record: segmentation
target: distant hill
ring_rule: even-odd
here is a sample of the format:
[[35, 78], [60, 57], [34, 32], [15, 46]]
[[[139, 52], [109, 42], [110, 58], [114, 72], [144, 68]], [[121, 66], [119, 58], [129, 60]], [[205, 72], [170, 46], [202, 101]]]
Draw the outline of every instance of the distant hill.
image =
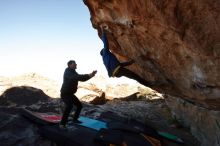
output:
[[1, 94], [7, 89], [16, 86], [30, 86], [36, 88], [41, 89], [44, 93], [53, 98], [55, 98], [59, 97], [59, 93], [60, 87], [62, 85], [60, 85], [55, 81], [51, 79], [45, 77], [35, 73], [28, 73], [20, 76], [10, 77], [0, 77], [0, 94]]
[[[97, 96], [102, 93], [100, 92], [105, 92], [106, 96], [106, 98], [110, 99], [117, 98], [122, 98], [133, 94], [138, 92], [142, 94], [149, 95], [155, 94], [155, 92], [149, 88], [143, 86], [134, 81], [124, 80], [126, 79], [120, 78], [115, 79], [111, 78], [106, 78], [102, 76], [95, 76], [95, 77], [85, 82], [79, 82], [78, 90], [76, 94], [80, 99], [85, 96], [89, 95], [93, 95]], [[0, 95], [9, 88], [19, 86], [28, 86], [40, 89], [47, 95], [53, 98], [59, 98], [60, 96], [60, 90], [61, 84], [54, 80], [40, 75], [35, 73], [27, 73], [22, 75], [13, 77], [0, 77]], [[160, 95], [156, 95], [159, 96], [160, 98]]]

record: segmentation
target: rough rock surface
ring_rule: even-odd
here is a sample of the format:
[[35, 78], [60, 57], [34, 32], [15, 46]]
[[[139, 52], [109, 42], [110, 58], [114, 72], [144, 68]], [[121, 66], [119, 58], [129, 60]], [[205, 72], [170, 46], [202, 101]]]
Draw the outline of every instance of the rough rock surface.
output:
[[201, 0], [199, 1], [191, 0], [109, 0], [83, 0], [88, 7], [91, 15], [91, 21], [95, 29], [97, 29], [100, 36], [100, 26], [105, 23], [108, 27], [107, 34], [109, 39], [111, 51], [122, 61], [134, 58], [136, 63], [129, 68], [144, 78], [150, 81], [164, 81], [167, 85], [159, 87], [163, 92], [190, 100], [195, 102], [206, 108], [220, 110], [220, 23], [220, 0]]
[[[89, 104], [84, 103], [83, 106], [84, 107], [81, 113], [81, 115], [87, 116], [93, 118], [99, 118], [99, 117], [112, 115], [112, 118], [117, 118], [114, 120], [122, 120], [135, 119], [139, 121], [155, 128], [156, 130], [163, 131], [176, 135], [185, 141], [185, 146], [189, 146], [193, 145], [195, 146], [199, 146], [199, 144], [185, 128], [177, 128], [171, 126], [173, 122], [169, 111], [164, 101], [165, 100], [161, 100], [149, 102], [143, 100], [141, 101], [122, 101], [118, 99], [116, 100], [110, 101], [106, 104], [97, 106]], [[1, 124], [0, 128], [1, 132], [0, 137], [0, 143], [5, 146], [20, 145], [37, 145], [48, 146], [52, 143], [39, 135], [37, 126], [22, 116], [21, 116], [19, 107], [6, 107], [0, 106], [0, 110]], [[60, 113], [56, 110], [57, 108], [57, 104], [59, 99], [55, 98], [50, 100], [50, 102], [38, 104], [40, 102], [36, 102], [37, 106], [27, 106], [25, 107], [31, 110], [41, 112], [51, 112]], [[163, 139], [164, 146], [178, 146], [179, 144], [174, 143], [165, 139]]]
[[0, 107], [1, 112], [0, 113], [1, 120], [0, 123], [1, 124], [0, 129], [1, 133], [0, 134], [0, 140], [1, 146], [35, 146], [39, 145], [44, 146], [48, 146], [50, 145], [50, 141], [43, 139], [42, 138], [37, 131], [37, 127], [23, 117], [19, 114], [20, 109], [18, 108], [12, 108], [4, 107]]
[[[31, 110], [41, 112], [52, 112], [60, 114], [62, 110], [62, 105], [59, 98], [52, 98], [44, 93], [45, 89], [39, 89], [31, 87], [24, 86], [12, 87], [6, 90], [0, 97], [0, 115], [1, 119], [0, 124], [0, 144], [4, 146], [12, 146], [29, 145], [33, 146], [37, 145], [48, 146], [52, 144], [47, 140], [41, 137], [38, 132], [38, 128], [34, 124], [30, 122], [25, 118], [21, 116], [20, 111], [20, 107], [25, 107]], [[140, 95], [134, 94], [131, 96], [123, 97], [123, 99], [118, 98], [110, 101], [104, 101], [108, 103], [101, 105], [96, 105], [85, 103], [83, 103], [83, 109], [80, 115], [82, 115], [94, 118], [98, 118], [103, 115], [109, 115], [109, 113], [114, 114], [113, 118], [117, 118], [128, 119], [134, 118], [141, 122], [149, 125], [154, 127], [158, 130], [168, 132], [177, 135], [185, 141], [185, 146], [199, 146], [198, 141], [190, 134], [188, 130], [183, 127], [175, 126], [179, 124], [172, 117], [170, 111], [165, 103], [163, 98], [158, 99], [158, 95], [155, 93], [150, 94], [145, 92], [144, 88], [143, 90], [139, 90]], [[101, 89], [89, 84], [83, 88], [85, 88], [95, 95], [99, 93], [105, 94]], [[164, 139], [164, 146], [177, 146], [179, 145]], [[96, 101], [92, 96], [86, 95], [91, 103], [96, 103], [100, 104], [100, 101]], [[115, 88], [108, 88], [109, 92], [114, 93], [109, 90]], [[126, 85], [122, 88], [126, 90]], [[49, 87], [50, 90], [53, 87]], [[124, 92], [122, 95], [124, 96]]]
[[28, 106], [34, 104], [35, 104], [40, 101], [43, 102], [44, 102], [48, 101], [50, 97], [43, 92], [42, 90], [35, 88], [27, 86], [16, 86], [18, 87], [13, 87], [6, 90], [0, 97], [0, 105], [9, 106]]
[[202, 107], [195, 106], [194, 104], [187, 102], [181, 99], [177, 99], [173, 97], [169, 96], [168, 95], [166, 102], [173, 112], [174, 117], [184, 125], [190, 129], [192, 133], [197, 139], [201, 141], [201, 146], [206, 146], [210, 145], [215, 146], [219, 146], [220, 144], [220, 111], [218, 111], [208, 110]]
[[171, 107], [173, 115], [184, 125], [190, 128], [191, 132], [200, 140], [202, 145], [220, 145], [219, 134], [220, 89], [220, 0], [201, 0], [199, 1], [191, 0], [104, 0], [84, 0], [84, 3], [87, 5], [91, 15], [91, 21], [94, 28], [98, 30], [99, 37], [101, 35], [100, 26], [107, 25], [107, 36], [109, 41], [110, 49], [117, 57], [121, 61], [135, 59], [135, 64], [128, 68], [149, 81], [163, 81], [165, 85], [157, 87], [164, 93], [177, 97], [170, 101], [170, 97], [166, 99], [169, 106]]

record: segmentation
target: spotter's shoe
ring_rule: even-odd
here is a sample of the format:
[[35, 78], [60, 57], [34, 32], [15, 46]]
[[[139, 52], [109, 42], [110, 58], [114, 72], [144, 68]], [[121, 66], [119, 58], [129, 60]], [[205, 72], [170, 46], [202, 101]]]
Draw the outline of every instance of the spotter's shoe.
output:
[[79, 124], [83, 123], [77, 119], [75, 119], [74, 118], [73, 123]]
[[67, 130], [67, 129], [66, 125], [64, 125], [60, 124], [59, 127], [61, 130]]

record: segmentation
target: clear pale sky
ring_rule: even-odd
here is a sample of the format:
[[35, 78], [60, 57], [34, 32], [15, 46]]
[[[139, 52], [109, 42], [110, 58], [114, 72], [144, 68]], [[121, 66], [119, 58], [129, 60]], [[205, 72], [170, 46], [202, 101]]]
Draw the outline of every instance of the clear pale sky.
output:
[[97, 69], [100, 74], [108, 75], [104, 67], [101, 57], [99, 53], [103, 46], [102, 42], [98, 36], [97, 31], [93, 28], [90, 19], [89, 9], [84, 4], [82, 0], [0, 0], [0, 76], [13, 76], [31, 72], [35, 72], [48, 77], [58, 80], [62, 80], [63, 72], [66, 67], [67, 60], [74, 59], [78, 63], [77, 73], [90, 73], [93, 69]]

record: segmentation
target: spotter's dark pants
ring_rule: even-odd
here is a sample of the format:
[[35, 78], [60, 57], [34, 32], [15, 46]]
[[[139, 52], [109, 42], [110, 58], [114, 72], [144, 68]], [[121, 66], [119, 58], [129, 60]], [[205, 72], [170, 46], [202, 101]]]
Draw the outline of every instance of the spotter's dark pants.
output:
[[74, 115], [74, 120], [77, 120], [79, 117], [82, 107], [82, 105], [78, 98], [73, 94], [71, 94], [61, 93], [61, 98], [64, 103], [65, 103], [65, 107], [62, 118], [60, 124], [65, 125], [66, 125], [67, 121], [68, 121], [68, 117], [73, 107], [74, 104], [77, 108]]

